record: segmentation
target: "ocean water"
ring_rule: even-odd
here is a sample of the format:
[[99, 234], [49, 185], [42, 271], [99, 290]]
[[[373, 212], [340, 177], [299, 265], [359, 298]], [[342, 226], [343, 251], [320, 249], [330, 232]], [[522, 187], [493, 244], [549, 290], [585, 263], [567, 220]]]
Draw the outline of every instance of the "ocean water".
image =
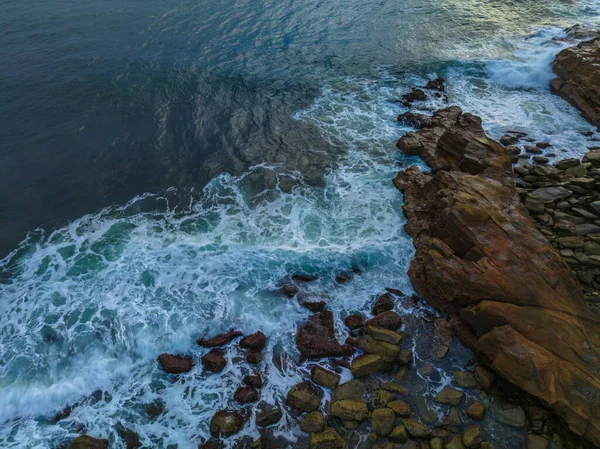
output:
[[[437, 98], [415, 107], [425, 112], [454, 103], [483, 117], [486, 131], [495, 138], [512, 128], [551, 143], [558, 157], [581, 156], [590, 142], [580, 131], [594, 131], [569, 104], [549, 93], [550, 63], [557, 52], [571, 43], [562, 29], [577, 22], [590, 27], [600, 25], [598, 2], [407, 1], [403, 2], [219, 2], [16, 2], [3, 0], [0, 21], [0, 133], [0, 224], [6, 256], [0, 263], [0, 448], [57, 448], [81, 432], [111, 439], [112, 448], [126, 447], [116, 431], [120, 424], [136, 432], [146, 447], [196, 448], [206, 436], [213, 411], [230, 406], [241, 376], [252, 371], [231, 348], [227, 369], [221, 374], [203, 374], [198, 360], [206, 351], [195, 344], [197, 337], [236, 328], [248, 333], [261, 329], [269, 338], [264, 362], [259, 368], [267, 382], [261, 396], [270, 402], [282, 401], [289, 387], [306, 376], [306, 365], [299, 365], [294, 331], [309, 312], [275, 292], [282, 279], [300, 270], [320, 277], [303, 289], [328, 296], [340, 339], [344, 338], [343, 317], [355, 311], [365, 312], [386, 286], [412, 293], [406, 273], [415, 248], [403, 231], [402, 196], [390, 182], [399, 169], [420, 161], [397, 154], [394, 144], [407, 129], [395, 117], [406, 110], [396, 99], [434, 75], [447, 78], [447, 103]], [[413, 335], [418, 365], [430, 310], [399, 301], [397, 311], [406, 317], [406, 330]], [[457, 346], [422, 393], [433, 396], [472, 356], [466, 349]], [[155, 358], [162, 352], [192, 353], [198, 366], [175, 381], [159, 369]], [[524, 437], [489, 421], [484, 428], [499, 448], [513, 448]], [[292, 442], [301, 434], [287, 412], [276, 432]], [[357, 265], [362, 272], [342, 287], [333, 281], [336, 275]], [[147, 415], [145, 406], [160, 398], [166, 411], [154, 420]], [[74, 406], [69, 416], [55, 423], [51, 418], [67, 406]], [[260, 436], [250, 423], [231, 444], [246, 436]]]

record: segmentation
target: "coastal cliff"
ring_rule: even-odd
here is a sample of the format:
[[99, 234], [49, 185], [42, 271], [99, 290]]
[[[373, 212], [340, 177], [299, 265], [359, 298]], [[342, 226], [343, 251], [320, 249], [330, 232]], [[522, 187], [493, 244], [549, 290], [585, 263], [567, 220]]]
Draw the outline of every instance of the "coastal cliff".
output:
[[582, 42], [575, 46], [565, 49], [558, 54], [552, 66], [553, 70], [559, 77], [550, 82], [552, 91], [564, 98], [581, 111], [581, 115], [600, 129], [600, 37], [591, 40]]
[[455, 106], [437, 112], [432, 118], [411, 117], [422, 125], [418, 131], [406, 134], [398, 142], [399, 148], [408, 155], [419, 155], [432, 169], [432, 174], [424, 173], [414, 166], [398, 174], [393, 183], [404, 193], [404, 212], [407, 218], [406, 232], [412, 236], [417, 251], [408, 273], [416, 292], [441, 311], [449, 314], [454, 328], [463, 341], [484, 358], [497, 373], [549, 405], [577, 433], [598, 446], [600, 441], [600, 321], [585, 303], [583, 293], [573, 272], [533, 224], [517, 193], [509, 155], [505, 148], [485, 135], [479, 118]]

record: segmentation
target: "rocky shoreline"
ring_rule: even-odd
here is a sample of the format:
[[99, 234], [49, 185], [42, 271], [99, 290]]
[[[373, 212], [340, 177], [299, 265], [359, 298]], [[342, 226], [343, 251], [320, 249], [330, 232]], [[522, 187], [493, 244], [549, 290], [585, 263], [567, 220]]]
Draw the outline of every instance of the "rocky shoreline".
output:
[[582, 116], [600, 129], [600, 72], [598, 68], [600, 64], [600, 37], [584, 41], [573, 47], [568, 48], [560, 52], [555, 59], [552, 67], [558, 77], [551, 82], [551, 90], [568, 101], [581, 111]]
[[417, 132], [404, 135], [397, 144], [406, 154], [419, 154], [432, 167], [432, 174], [421, 173], [415, 166], [399, 173], [394, 182], [404, 194], [404, 210], [408, 220], [406, 232], [413, 237], [417, 253], [408, 273], [418, 294], [440, 310], [449, 314], [453, 327], [464, 342], [481, 356], [495, 372], [543, 401], [562, 417], [573, 431], [595, 444], [600, 444], [600, 428], [597, 421], [600, 392], [600, 321], [585, 303], [582, 291], [574, 274], [546, 239], [533, 225], [515, 187], [509, 153], [503, 146], [487, 137], [481, 127], [480, 119], [453, 106], [434, 114]]
[[[485, 135], [479, 118], [454, 106], [436, 112], [433, 116], [405, 113], [398, 118], [418, 129], [401, 137], [397, 145], [405, 155], [419, 156], [432, 170], [426, 174], [414, 166], [398, 173], [393, 182], [403, 194], [407, 233], [412, 237], [417, 252], [408, 272], [417, 296], [409, 297], [393, 287], [375, 297], [370, 312], [345, 316], [345, 329], [334, 329], [334, 315], [327, 307], [327, 297], [305, 292], [302, 286], [317, 279], [313, 274], [297, 273], [282, 281], [278, 294], [302, 305], [311, 315], [298, 328], [296, 339], [305, 378], [290, 389], [284, 401], [263, 397], [262, 367], [267, 338], [261, 331], [245, 336], [237, 330], [198, 338], [197, 344], [209, 351], [199, 360], [204, 371], [218, 374], [226, 368], [228, 351], [238, 351], [253, 372], [242, 378], [228, 408], [216, 411], [208, 426], [212, 438], [199, 443], [199, 449], [237, 448], [268, 449], [290, 447], [276, 429], [288, 417], [304, 434], [293, 447], [317, 449], [371, 448], [386, 449], [494, 449], [494, 441], [515, 434], [526, 449], [600, 447], [600, 179], [600, 148], [592, 146], [582, 161], [568, 158], [549, 167], [544, 141], [531, 146], [524, 133], [510, 132], [497, 142]], [[584, 82], [572, 73], [580, 65], [572, 60], [597, 50], [599, 39], [561, 52], [554, 66], [560, 78], [552, 88], [582, 110], [582, 114], [599, 125], [595, 100], [600, 82], [584, 95]], [[176, 381], [179, 375], [190, 372], [198, 364], [190, 355], [160, 354], [157, 364]], [[462, 349], [461, 341], [478, 356], [445, 380], [436, 368]], [[443, 80], [437, 79], [407, 94], [401, 101], [407, 106], [430, 95], [444, 97]], [[83, 435], [70, 442], [69, 449], [107, 449], [110, 442]], [[122, 427], [119, 433], [129, 449], [143, 447], [134, 431]], [[359, 267], [353, 267], [335, 277], [336, 284], [346, 284], [361, 273]], [[260, 437], [231, 440], [247, 425], [259, 428]], [[402, 317], [393, 309], [409, 302], [420, 312]], [[342, 383], [343, 368], [349, 370], [352, 379]], [[433, 315], [425, 302], [434, 306], [442, 315]], [[162, 414], [161, 404], [153, 404], [156, 415]]]

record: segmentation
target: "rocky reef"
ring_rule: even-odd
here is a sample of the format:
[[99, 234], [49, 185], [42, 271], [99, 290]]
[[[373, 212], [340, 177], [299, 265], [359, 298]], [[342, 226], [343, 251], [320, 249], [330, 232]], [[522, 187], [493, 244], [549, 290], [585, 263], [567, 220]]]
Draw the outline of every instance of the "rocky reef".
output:
[[564, 98], [580, 110], [581, 114], [600, 129], [600, 37], [582, 42], [575, 46], [565, 49], [559, 53], [555, 59], [552, 68], [559, 77], [551, 82], [551, 90]]
[[414, 166], [398, 174], [393, 183], [404, 193], [404, 212], [408, 220], [406, 231], [413, 239], [417, 253], [408, 272], [416, 292], [441, 311], [449, 314], [452, 325], [463, 341], [485, 360], [496, 373], [540, 399], [564, 420], [573, 431], [596, 445], [600, 444], [600, 322], [584, 301], [584, 294], [574, 273], [543, 235], [535, 227], [517, 192], [509, 153], [503, 146], [487, 137], [482, 128], [480, 118], [452, 106], [422, 120], [417, 114], [411, 117], [422, 126], [418, 131], [406, 134], [397, 145], [405, 154], [421, 156], [433, 171], [425, 174]]

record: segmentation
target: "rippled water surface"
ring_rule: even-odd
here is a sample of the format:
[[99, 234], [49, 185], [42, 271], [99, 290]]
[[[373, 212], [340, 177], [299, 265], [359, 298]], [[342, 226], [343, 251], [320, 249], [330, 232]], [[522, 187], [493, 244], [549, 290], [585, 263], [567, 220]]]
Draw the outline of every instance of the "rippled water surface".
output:
[[[390, 182], [399, 167], [414, 163], [395, 153], [394, 142], [406, 129], [394, 120], [405, 109], [395, 100], [433, 75], [447, 78], [448, 100], [484, 117], [486, 130], [497, 138], [507, 129], [519, 129], [554, 145], [559, 157], [582, 154], [588, 142], [579, 132], [593, 130], [569, 105], [548, 92], [551, 59], [566, 43], [561, 28], [576, 22], [599, 25], [597, 2], [403, 1], [171, 2], [53, 2], [0, 0], [0, 202], [0, 229], [5, 256], [0, 265], [0, 447], [20, 448], [57, 447], [84, 429], [94, 436], [110, 437], [115, 447], [124, 447], [115, 429], [121, 424], [135, 430], [147, 447], [195, 448], [208, 434], [208, 422], [214, 411], [228, 405], [242, 375], [250, 370], [233, 350], [225, 373], [204, 375], [199, 366], [175, 383], [158, 368], [155, 357], [162, 352], [186, 352], [198, 359], [206, 352], [194, 343], [198, 336], [235, 327], [245, 332], [264, 331], [269, 339], [266, 362], [260, 367], [268, 381], [262, 396], [274, 401], [301, 379], [304, 368], [296, 367], [295, 330], [308, 311], [272, 292], [286, 275], [303, 270], [320, 276], [307, 290], [327, 294], [342, 338], [342, 318], [353, 311], [365, 311], [385, 286], [412, 292], [406, 274], [414, 250], [403, 230], [402, 199]], [[459, 349], [428, 388], [432, 393], [447, 381], [447, 372], [466, 363], [471, 355]], [[335, 275], [356, 265], [363, 271], [344, 287], [334, 284]], [[161, 398], [166, 412], [154, 421], [145, 412], [147, 404]], [[69, 417], [55, 423], [50, 419], [65, 406], [77, 403]], [[281, 429], [292, 440], [296, 432], [286, 416]], [[409, 316], [416, 313], [409, 304], [398, 303], [398, 312]], [[425, 110], [444, 104], [438, 100], [422, 105]], [[250, 424], [242, 434], [259, 436]]]

